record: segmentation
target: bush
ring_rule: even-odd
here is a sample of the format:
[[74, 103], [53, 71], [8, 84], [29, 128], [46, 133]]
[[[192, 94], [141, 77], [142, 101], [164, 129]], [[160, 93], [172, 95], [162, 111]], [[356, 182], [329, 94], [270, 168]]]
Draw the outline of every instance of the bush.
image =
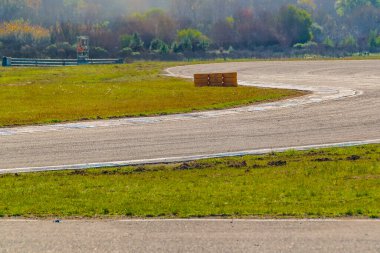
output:
[[49, 45], [51, 46], [46, 47], [45, 51], [48, 56], [52, 58], [75, 58], [77, 53], [76, 52], [76, 47], [67, 42], [62, 42], [64, 43], [60, 43]]
[[334, 42], [331, 38], [327, 37], [327, 39], [326, 37], [322, 44], [327, 48], [333, 48], [335, 47], [335, 43]]
[[175, 52], [181, 52], [190, 51], [194, 52], [199, 51], [205, 51], [208, 49], [210, 44], [210, 40], [198, 30], [194, 29], [182, 29], [184, 30], [179, 30], [177, 34], [177, 40]]
[[161, 55], [162, 54], [166, 54], [170, 53], [170, 49], [168, 45], [167, 44], [163, 44], [160, 50]]
[[380, 36], [378, 34], [377, 30], [374, 30], [370, 32], [368, 40], [368, 46], [371, 50], [375, 50], [376, 48], [380, 47]]
[[123, 57], [127, 57], [132, 55], [133, 51], [130, 47], [126, 47], [124, 48], [120, 51], [120, 55]]
[[151, 51], [157, 53], [164, 54], [168, 54], [170, 52], [170, 48], [169, 47], [166, 43], [159, 39], [153, 39], [151, 43], [149, 49]]
[[104, 58], [109, 56], [109, 52], [105, 49], [101, 47], [94, 47], [90, 49], [90, 52], [91, 58]]
[[47, 54], [52, 57], [53, 57], [57, 56], [58, 48], [56, 44], [51, 44], [53, 45], [50, 45], [45, 49]]
[[134, 52], [138, 52], [143, 51], [144, 47], [144, 43], [138, 33], [134, 33], [131, 35], [125, 35], [121, 36], [121, 44], [122, 48], [131, 48]]
[[20, 50], [21, 55], [25, 57], [30, 57], [30, 58], [38, 56], [36, 54], [36, 53], [35, 49], [32, 46], [28, 45], [23, 45]]
[[319, 45], [315, 42], [310, 41], [306, 43], [298, 43], [293, 46], [294, 48], [299, 49], [306, 49], [315, 48]]
[[340, 46], [341, 47], [348, 50], [352, 51], [352, 50], [356, 49], [357, 45], [358, 47], [356, 39], [351, 35], [348, 36], [341, 41]]

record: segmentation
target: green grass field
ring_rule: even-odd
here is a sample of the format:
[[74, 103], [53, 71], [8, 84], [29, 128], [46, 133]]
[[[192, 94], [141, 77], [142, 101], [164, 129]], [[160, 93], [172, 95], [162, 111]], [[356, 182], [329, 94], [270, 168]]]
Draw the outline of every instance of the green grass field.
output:
[[47, 68], [0, 68], [0, 126], [6, 126], [74, 121], [89, 119], [102, 119], [118, 117], [157, 115], [232, 107], [270, 100], [276, 100], [291, 96], [296, 96], [302, 94], [301, 92], [275, 89], [262, 89], [250, 87], [228, 88], [218, 88], [214, 87], [196, 88], [191, 81], [167, 77], [160, 75], [165, 68], [185, 63], [164, 63], [153, 62], [149, 63], [137, 63], [122, 65], [87, 66], [71, 67]]
[[73, 218], [78, 217], [170, 217], [208, 217], [212, 216], [231, 217], [317, 218], [324, 217], [363, 217], [378, 218], [380, 214], [380, 144], [356, 147], [323, 149], [302, 152], [290, 151], [285, 153], [222, 159], [215, 159], [179, 164], [145, 166], [78, 171], [53, 172], [0, 176], [0, 216], [51, 217]]

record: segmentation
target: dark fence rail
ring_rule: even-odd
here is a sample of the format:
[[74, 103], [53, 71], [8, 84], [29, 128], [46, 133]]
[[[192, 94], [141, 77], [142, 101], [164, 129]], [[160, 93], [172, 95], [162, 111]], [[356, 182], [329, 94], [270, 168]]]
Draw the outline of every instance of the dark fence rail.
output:
[[94, 59], [80, 60], [80, 61], [76, 59], [39, 59], [19, 58], [3, 57], [2, 64], [2, 66], [6, 67], [11, 66], [71, 66], [91, 64], [91, 65], [110, 64], [122, 64], [124, 60], [120, 59]]

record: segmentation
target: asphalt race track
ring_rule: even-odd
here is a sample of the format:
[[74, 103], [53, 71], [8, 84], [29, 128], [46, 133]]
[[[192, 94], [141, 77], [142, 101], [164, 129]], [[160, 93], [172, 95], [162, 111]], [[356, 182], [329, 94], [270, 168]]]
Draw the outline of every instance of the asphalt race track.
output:
[[346, 145], [348, 141], [355, 144], [368, 143], [380, 143], [380, 61], [375, 60], [361, 61], [281, 61], [277, 62], [269, 61], [197, 65], [173, 68], [168, 70], [171, 75], [188, 77], [197, 72], [223, 72], [238, 71], [240, 84], [290, 88], [312, 91], [312, 93], [303, 97], [280, 102], [222, 111], [158, 117], [86, 122], [45, 126], [37, 126], [10, 128], [0, 128], [0, 173], [23, 171], [30, 171], [34, 167], [45, 169], [52, 165], [54, 169], [65, 168], [84, 168], [92, 165], [101, 166], [105, 163], [119, 165], [134, 161], [138, 163], [163, 161], [167, 158], [177, 160], [230, 153], [239, 154], [242, 150], [251, 153], [267, 151], [281, 148], [331, 144]]
[[[306, 149], [313, 147], [355, 145], [367, 143], [380, 143], [380, 61], [310, 61], [230, 63], [188, 66], [169, 69], [168, 75], [188, 77], [197, 72], [221, 72], [238, 71], [240, 84], [298, 89], [312, 92], [303, 97], [278, 102], [228, 110], [158, 117], [126, 119], [11, 128], [0, 128], [0, 174], [30, 171], [95, 167], [153, 162], [190, 160], [206, 157], [262, 153], [290, 148]], [[176, 220], [128, 220], [124, 221], [88, 220], [55, 222], [47, 220], [20, 220], [0, 219], [0, 252], [307, 252], [380, 252], [379, 236], [380, 220]]]
[[379, 236], [380, 230], [380, 221], [368, 220], [216, 220], [203, 219], [199, 220], [142, 220], [108, 221], [64, 221], [58, 224], [52, 221], [14, 220], [0, 220], [0, 252], [28, 252], [32, 253], [49, 252], [92, 252], [113, 252], [213, 252], [256, 252], [261, 253], [270, 252], [309, 253], [334, 252], [355, 253], [380, 252], [380, 246]]

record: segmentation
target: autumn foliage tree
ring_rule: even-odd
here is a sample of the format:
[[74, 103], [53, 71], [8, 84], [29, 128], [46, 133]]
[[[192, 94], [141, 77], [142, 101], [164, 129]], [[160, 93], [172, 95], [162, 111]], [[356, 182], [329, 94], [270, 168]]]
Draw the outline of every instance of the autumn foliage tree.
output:
[[45, 47], [50, 43], [50, 35], [49, 30], [40, 26], [30, 24], [30, 23], [20, 20], [10, 22], [5, 22], [0, 24], [0, 41], [3, 46], [2, 50], [4, 55], [8, 52], [15, 52], [21, 56], [33, 56], [37, 55], [42, 52]]

